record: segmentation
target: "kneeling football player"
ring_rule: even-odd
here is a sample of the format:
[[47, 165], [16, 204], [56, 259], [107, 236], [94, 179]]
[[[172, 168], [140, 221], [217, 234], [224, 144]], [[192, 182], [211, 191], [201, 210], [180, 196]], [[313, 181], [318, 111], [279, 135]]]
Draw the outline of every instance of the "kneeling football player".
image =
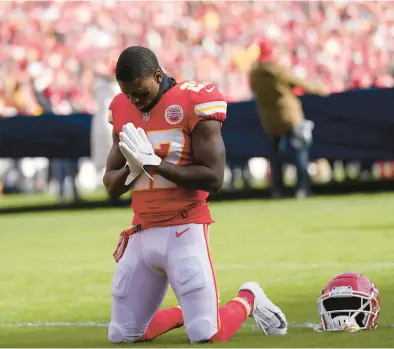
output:
[[[106, 172], [103, 181], [110, 195], [119, 196], [132, 189], [133, 228], [124, 232], [114, 256], [118, 262], [112, 284], [112, 313], [109, 328], [109, 340], [114, 343], [144, 341], [150, 340], [170, 330], [184, 325], [191, 343], [227, 341], [234, 335], [248, 316], [252, 316], [265, 334], [286, 334], [287, 324], [283, 312], [271, 302], [257, 283], [247, 282], [239, 288], [238, 295], [225, 305], [219, 308], [217, 287], [209, 247], [209, 226], [213, 223], [207, 203], [207, 196], [222, 189], [225, 165], [225, 149], [221, 133], [221, 126], [226, 117], [227, 104], [215, 85], [190, 81], [178, 83], [162, 71], [154, 53], [147, 48], [134, 46], [126, 49], [121, 53], [116, 66], [116, 77], [122, 93], [116, 96], [110, 106], [110, 120], [113, 126], [113, 145], [108, 156]], [[181, 306], [158, 310], [170, 284]]]

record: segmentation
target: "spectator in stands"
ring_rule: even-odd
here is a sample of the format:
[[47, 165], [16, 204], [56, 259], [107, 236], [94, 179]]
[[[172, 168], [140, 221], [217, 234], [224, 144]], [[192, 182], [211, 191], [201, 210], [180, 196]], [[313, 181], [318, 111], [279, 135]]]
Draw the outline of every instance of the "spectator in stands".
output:
[[272, 196], [276, 198], [282, 196], [284, 187], [283, 180], [283, 165], [286, 157], [293, 157], [297, 172], [296, 197], [304, 197], [310, 195], [310, 184], [308, 172], [309, 156], [309, 149], [312, 139], [313, 122], [305, 120], [301, 104], [298, 97], [294, 93], [293, 88], [302, 88], [304, 92], [324, 96], [328, 95], [325, 89], [301, 79], [288, 68], [276, 62], [273, 44], [269, 40], [265, 40], [260, 43], [260, 56], [253, 66], [250, 75], [250, 86], [255, 96], [260, 115], [263, 128], [268, 133], [270, 141], [270, 161], [272, 177]]

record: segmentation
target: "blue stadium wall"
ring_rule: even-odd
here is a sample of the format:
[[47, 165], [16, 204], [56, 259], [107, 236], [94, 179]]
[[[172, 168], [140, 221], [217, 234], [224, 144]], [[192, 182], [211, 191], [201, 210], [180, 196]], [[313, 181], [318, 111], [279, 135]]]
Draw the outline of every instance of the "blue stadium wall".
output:
[[[394, 160], [394, 89], [374, 89], [351, 91], [332, 95], [327, 98], [322, 98], [308, 95], [301, 97], [306, 117], [315, 122], [314, 141], [311, 151], [312, 158], [321, 158], [351, 160]], [[90, 141], [91, 115], [82, 113], [65, 116], [59, 116], [51, 114], [47, 114], [37, 117], [18, 116], [10, 118], [0, 118], [0, 157], [8, 157], [17, 158], [21, 157], [76, 158], [90, 156]], [[254, 101], [237, 102], [228, 105], [228, 117], [223, 127], [223, 135], [226, 146], [228, 159], [244, 159], [252, 157], [266, 157], [268, 153], [267, 135], [262, 130]]]

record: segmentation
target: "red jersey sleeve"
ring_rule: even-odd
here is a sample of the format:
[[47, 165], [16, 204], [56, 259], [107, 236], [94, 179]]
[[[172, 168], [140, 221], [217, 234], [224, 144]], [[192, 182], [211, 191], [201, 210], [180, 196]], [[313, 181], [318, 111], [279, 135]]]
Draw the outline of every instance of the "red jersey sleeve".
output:
[[225, 121], [227, 109], [227, 104], [223, 96], [218, 89], [214, 84], [203, 84], [204, 87], [201, 88], [197, 91], [193, 90], [189, 91], [189, 97], [192, 104], [194, 114], [189, 118], [189, 128], [192, 132], [194, 128], [200, 120], [217, 120], [221, 122]]
[[113, 113], [114, 107], [116, 103], [117, 98], [119, 95], [119, 94], [115, 96], [111, 102], [108, 108], [108, 122], [112, 125], [114, 124]]
[[129, 103], [127, 99], [123, 93], [119, 93], [121, 94], [116, 95], [110, 104], [108, 109], [108, 122], [113, 126], [116, 133], [119, 133], [123, 125], [122, 123], [124, 120], [124, 115], [123, 115], [128, 106], [129, 108]]

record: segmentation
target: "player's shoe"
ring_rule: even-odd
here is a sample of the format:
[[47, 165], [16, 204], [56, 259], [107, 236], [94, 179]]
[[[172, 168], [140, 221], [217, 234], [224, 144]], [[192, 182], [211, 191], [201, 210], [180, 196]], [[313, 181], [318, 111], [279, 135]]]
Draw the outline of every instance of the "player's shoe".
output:
[[239, 291], [243, 290], [250, 291], [255, 297], [254, 306], [250, 315], [254, 318], [257, 324], [262, 330], [266, 335], [287, 335], [287, 323], [286, 318], [284, 314], [278, 306], [274, 305], [272, 301], [266, 296], [263, 290], [258, 283], [254, 282], [246, 282], [240, 287]]

